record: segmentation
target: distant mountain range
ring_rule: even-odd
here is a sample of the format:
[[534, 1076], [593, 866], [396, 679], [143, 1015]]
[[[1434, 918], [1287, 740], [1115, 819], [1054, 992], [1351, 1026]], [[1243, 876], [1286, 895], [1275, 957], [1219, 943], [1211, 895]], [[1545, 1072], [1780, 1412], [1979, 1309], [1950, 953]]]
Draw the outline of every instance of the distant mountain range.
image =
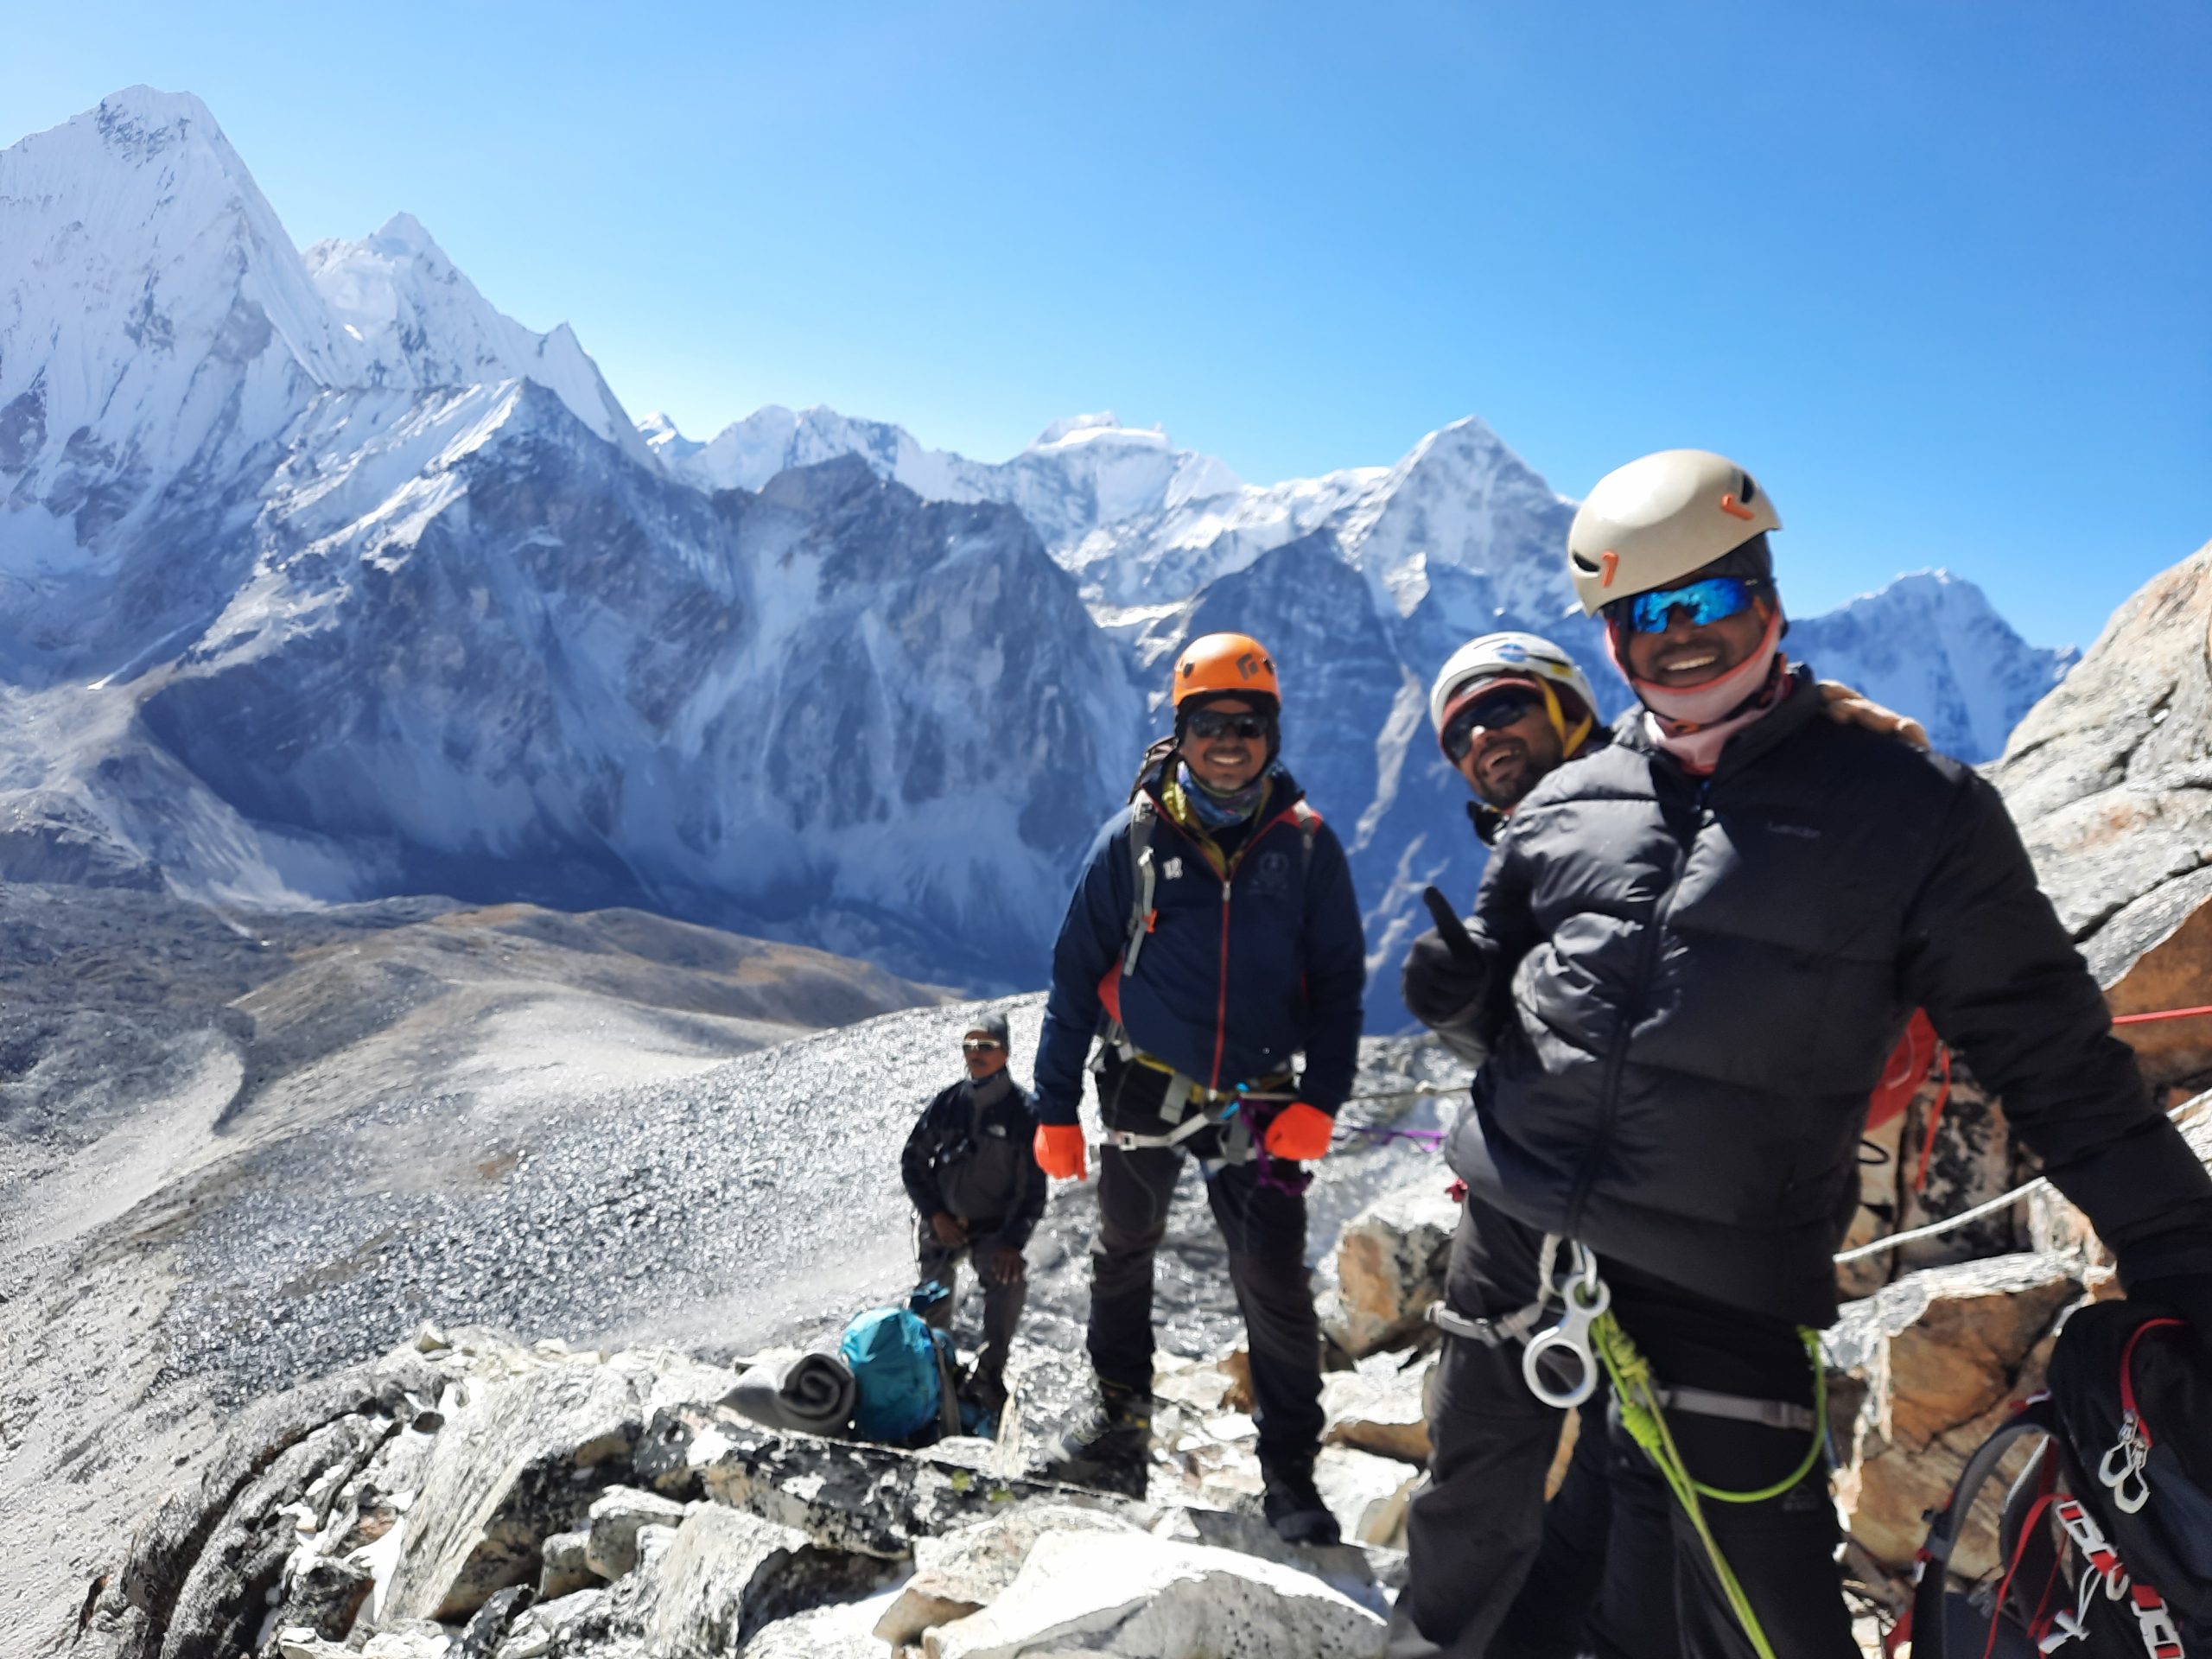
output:
[[[1106, 414], [1064, 420], [1000, 464], [931, 449], [891, 424], [769, 407], [698, 444], [658, 416], [633, 424], [568, 328], [537, 335], [495, 309], [405, 213], [363, 241], [296, 249], [200, 102], [137, 87], [0, 156], [0, 876], [165, 887], [193, 897], [275, 907], [424, 891], [578, 906], [630, 904], [869, 957], [905, 975], [985, 990], [1039, 984], [1075, 866], [1165, 716], [1166, 664], [1195, 632], [1234, 626], [1268, 640], [1286, 676], [1286, 758], [1347, 842], [1369, 922], [1376, 1024], [1396, 1026], [1395, 968], [1428, 880], [1468, 893], [1481, 861], [1422, 708], [1427, 677], [1469, 634], [1510, 626], [1548, 632], [1603, 665], [1560, 566], [1568, 503], [1476, 418], [1429, 434], [1399, 462], [1266, 486]], [[1793, 626], [1792, 652], [1926, 720], [1941, 747], [1980, 761], [2075, 658], [2025, 645], [1968, 582], [1933, 571]]]

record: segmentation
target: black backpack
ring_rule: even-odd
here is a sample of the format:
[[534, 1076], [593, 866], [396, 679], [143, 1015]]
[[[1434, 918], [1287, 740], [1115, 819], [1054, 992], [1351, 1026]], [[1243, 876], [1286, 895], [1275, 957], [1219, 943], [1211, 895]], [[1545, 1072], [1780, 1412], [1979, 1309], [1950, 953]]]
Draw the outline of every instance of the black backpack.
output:
[[[1947, 1503], [1936, 1513], [1918, 1560], [1910, 1631], [1916, 1659], [2126, 1656], [2128, 1659], [2212, 1659], [2212, 1378], [2183, 1323], [2142, 1304], [2113, 1300], [2082, 1307], [2066, 1322], [2055, 1347], [2045, 1391], [2023, 1404], [1969, 1459]], [[1999, 1525], [1999, 1577], [1966, 1593], [1947, 1587], [1947, 1568], [1967, 1513], [2006, 1452], [2028, 1436], [2039, 1437], [2032, 1455], [2007, 1492]]]

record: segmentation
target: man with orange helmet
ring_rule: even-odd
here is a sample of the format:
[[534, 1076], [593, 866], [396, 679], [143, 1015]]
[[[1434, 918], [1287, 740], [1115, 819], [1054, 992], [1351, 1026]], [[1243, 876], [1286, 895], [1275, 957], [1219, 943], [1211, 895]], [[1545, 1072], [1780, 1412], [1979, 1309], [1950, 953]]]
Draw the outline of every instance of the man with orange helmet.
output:
[[1365, 975], [1363, 932], [1343, 848], [1279, 761], [1280, 686], [1269, 653], [1249, 636], [1221, 632], [1192, 641], [1173, 666], [1174, 736], [1152, 749], [1128, 805], [1107, 823], [1094, 847], [1060, 930], [1036, 1068], [1037, 1160], [1048, 1174], [1065, 1180], [1087, 1173], [1078, 1109], [1085, 1054], [1103, 1037], [1096, 1084], [1108, 1137], [1102, 1147], [1088, 1349], [1096, 1376], [1096, 1397], [1054, 1448], [1048, 1473], [1107, 1483], [1141, 1478], [1150, 1440], [1153, 1262], [1185, 1157], [1199, 1160], [1247, 1330], [1266, 1513], [1280, 1535], [1294, 1541], [1335, 1541], [1338, 1529], [1313, 1482], [1321, 1427], [1319, 1330], [1306, 1263], [1305, 1166], [1328, 1152], [1335, 1113], [1354, 1081]]

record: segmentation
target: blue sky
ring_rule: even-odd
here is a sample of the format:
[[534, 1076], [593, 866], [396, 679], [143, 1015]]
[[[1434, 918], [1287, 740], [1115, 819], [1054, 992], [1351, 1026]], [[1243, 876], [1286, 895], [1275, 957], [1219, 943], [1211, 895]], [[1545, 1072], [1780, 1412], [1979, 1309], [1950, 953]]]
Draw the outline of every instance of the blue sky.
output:
[[634, 415], [663, 407], [697, 437], [770, 400], [898, 420], [927, 442], [995, 460], [1058, 415], [1109, 407], [1264, 480], [1395, 459], [1428, 429], [1474, 412], [1567, 494], [1638, 453], [1681, 443], [1726, 449], [1759, 473], [1785, 515], [1782, 572], [1794, 608], [1810, 613], [1908, 569], [1941, 563], [1980, 582], [2031, 639], [2085, 644], [2114, 604], [2212, 535], [2212, 16], [2201, 0], [1866, 1], [1835, 8], [1588, 0], [1578, 4], [855, 3], [813, 7], [33, 5], [13, 3], [0, 62], [0, 143], [55, 124], [134, 81], [203, 96], [302, 245], [414, 212], [495, 302], [537, 328], [569, 321]]

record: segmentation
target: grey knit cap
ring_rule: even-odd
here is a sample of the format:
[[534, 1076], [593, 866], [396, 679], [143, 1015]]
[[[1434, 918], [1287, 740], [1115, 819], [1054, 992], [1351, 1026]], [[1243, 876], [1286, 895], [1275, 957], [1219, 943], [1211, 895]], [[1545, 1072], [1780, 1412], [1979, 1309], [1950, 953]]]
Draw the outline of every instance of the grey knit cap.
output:
[[1002, 1045], [1010, 1046], [1010, 1040], [1008, 1022], [1004, 1014], [994, 1011], [979, 1015], [970, 1020], [965, 1029], [965, 1033], [979, 1032], [995, 1039]]

